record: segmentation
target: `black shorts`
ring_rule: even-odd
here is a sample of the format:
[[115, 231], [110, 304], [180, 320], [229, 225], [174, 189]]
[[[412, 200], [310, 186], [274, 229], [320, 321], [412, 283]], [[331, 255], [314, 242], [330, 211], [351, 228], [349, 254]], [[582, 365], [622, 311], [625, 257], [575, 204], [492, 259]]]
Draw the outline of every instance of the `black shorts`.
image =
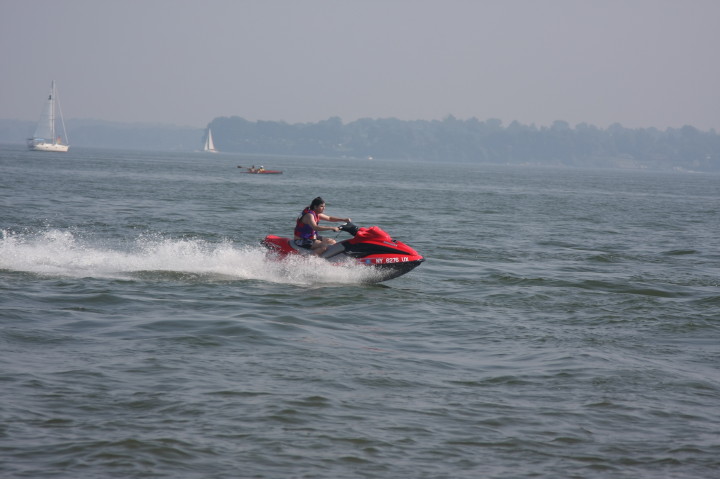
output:
[[298, 239], [294, 240], [295, 244], [299, 247], [307, 249], [312, 249], [312, 246], [314, 242], [314, 240], [310, 239]]

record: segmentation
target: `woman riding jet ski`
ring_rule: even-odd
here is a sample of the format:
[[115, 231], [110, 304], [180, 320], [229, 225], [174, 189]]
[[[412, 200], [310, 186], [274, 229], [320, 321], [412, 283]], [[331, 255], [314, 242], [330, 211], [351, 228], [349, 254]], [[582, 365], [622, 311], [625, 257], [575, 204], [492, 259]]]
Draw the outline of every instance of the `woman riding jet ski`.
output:
[[[303, 212], [298, 219], [294, 239], [268, 235], [261, 243], [281, 257], [292, 255], [311, 255], [316, 254], [334, 263], [355, 262], [375, 268], [379, 274], [379, 281], [389, 280], [409, 272], [423, 262], [424, 258], [413, 249], [402, 242], [393, 239], [384, 231], [376, 226], [368, 228], [355, 226], [348, 217], [344, 219], [327, 216], [323, 213], [325, 204], [322, 198], [317, 197]], [[344, 231], [352, 235], [352, 238], [339, 242], [326, 238], [319, 238], [315, 231]], [[317, 225], [320, 219], [330, 221], [348, 221], [338, 227], [326, 227]]]
[[329, 238], [325, 238], [318, 235], [318, 231], [340, 231], [338, 227], [330, 226], [319, 226], [320, 220], [335, 222], [351, 222], [351, 218], [342, 218], [330, 216], [324, 213], [326, 204], [322, 197], [317, 197], [312, 200], [310, 206], [306, 207], [297, 218], [294, 233], [294, 238], [299, 246], [312, 250], [314, 254], [319, 255], [323, 253], [329, 246], [335, 244], [335, 240]]

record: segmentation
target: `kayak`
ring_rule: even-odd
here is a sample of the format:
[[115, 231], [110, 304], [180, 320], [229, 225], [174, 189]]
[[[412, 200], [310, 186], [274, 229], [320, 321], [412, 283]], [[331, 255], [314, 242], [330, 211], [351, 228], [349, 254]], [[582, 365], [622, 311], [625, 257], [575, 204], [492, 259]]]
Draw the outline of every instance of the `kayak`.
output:
[[244, 168], [248, 171], [241, 171], [241, 173], [250, 174], [280, 174], [284, 173], [281, 170], [253, 169], [241, 166], [238, 166], [238, 168]]

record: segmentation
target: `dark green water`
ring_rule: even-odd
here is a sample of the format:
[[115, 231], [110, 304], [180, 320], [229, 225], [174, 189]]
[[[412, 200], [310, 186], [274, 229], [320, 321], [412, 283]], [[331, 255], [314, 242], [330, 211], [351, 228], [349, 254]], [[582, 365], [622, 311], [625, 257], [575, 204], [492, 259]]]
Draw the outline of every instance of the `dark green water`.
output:
[[[0, 154], [0, 477], [167, 478], [509, 478], [685, 478], [716, 477], [720, 462], [720, 177], [669, 173], [516, 168], [496, 166], [315, 159], [250, 160], [231, 156], [71, 149], [68, 155], [33, 153], [5, 145]], [[332, 267], [319, 261], [284, 263], [268, 261], [258, 241], [267, 234], [291, 234], [295, 216], [318, 194], [326, 198], [329, 214], [351, 217], [359, 226], [377, 225], [416, 248], [428, 261], [407, 275], [379, 285], [364, 285], [365, 270]], [[284, 171], [284, 175], [242, 175], [236, 166], [250, 161]]]

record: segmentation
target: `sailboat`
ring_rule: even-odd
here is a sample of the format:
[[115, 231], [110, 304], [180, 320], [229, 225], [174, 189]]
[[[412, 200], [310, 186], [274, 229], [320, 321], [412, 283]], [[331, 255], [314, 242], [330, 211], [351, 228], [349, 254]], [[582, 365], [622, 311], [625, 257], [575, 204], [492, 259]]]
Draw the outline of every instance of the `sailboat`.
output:
[[[67, 135], [60, 107], [57, 98], [54, 79], [51, 84], [51, 89], [42, 114], [35, 131], [33, 137], [28, 139], [28, 146], [30, 150], [38, 151], [67, 152], [69, 148]], [[62, 129], [63, 135], [59, 137], [56, 127], [56, 120], [59, 116]]]
[[219, 151], [215, 149], [210, 128], [208, 128], [208, 129], [203, 149], [204, 152], [209, 152], [216, 153]]

